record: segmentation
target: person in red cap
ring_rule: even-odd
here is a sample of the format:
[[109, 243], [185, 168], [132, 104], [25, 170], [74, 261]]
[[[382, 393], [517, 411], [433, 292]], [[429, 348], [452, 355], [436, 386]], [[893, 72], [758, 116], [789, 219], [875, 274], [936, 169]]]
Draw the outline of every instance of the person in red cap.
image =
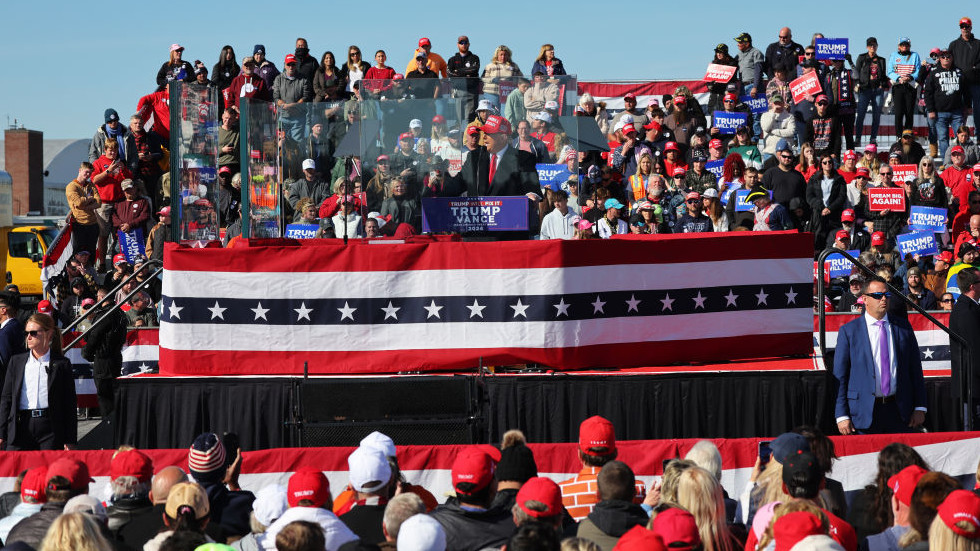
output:
[[[424, 62], [427, 68], [435, 73], [442, 78], [449, 78], [448, 67], [447, 63], [442, 56], [432, 51], [432, 47], [430, 39], [426, 37], [421, 37], [418, 42], [418, 48], [425, 52]], [[406, 75], [418, 69], [419, 58], [413, 58], [406, 67], [405, 73]]]
[[513, 523], [518, 526], [528, 522], [538, 522], [550, 525], [556, 529], [561, 529], [564, 518], [564, 510], [560, 486], [550, 479], [542, 477], [534, 477], [525, 481], [516, 495], [516, 501], [512, 509]]
[[663, 125], [670, 130], [674, 137], [676, 143], [686, 147], [690, 142], [700, 121], [691, 116], [687, 104], [688, 101], [685, 95], [678, 94], [673, 97], [670, 109], [664, 120]]
[[850, 249], [856, 249], [864, 252], [870, 245], [871, 237], [866, 231], [856, 224], [856, 214], [854, 209], [849, 208], [843, 210], [841, 214], [841, 230], [845, 232], [848, 236], [850, 245]]
[[667, 141], [664, 147], [664, 168], [666, 176], [669, 180], [675, 179], [677, 169], [682, 169], [686, 175], [687, 164], [684, 160], [680, 146], [675, 141]]
[[[743, 113], [746, 117], [746, 122], [737, 128], [745, 127], [745, 131], [750, 139], [751, 137], [751, 129], [753, 125], [753, 116], [749, 107], [743, 103], [739, 103], [737, 94], [731, 92], [727, 92], [722, 96], [721, 107], [718, 111], [729, 113]], [[721, 132], [716, 126], [714, 120], [716, 115], [712, 114], [712, 124], [710, 130], [710, 134], [711, 138], [720, 138], [724, 136], [729, 136], [737, 132]]]
[[966, 155], [965, 163], [971, 166], [980, 161], [980, 150], [972, 138], [970, 128], [964, 124], [955, 129], [955, 134], [954, 138], [942, 159], [941, 166], [946, 167], [952, 164], [951, 154], [952, 146], [957, 145], [963, 147]]
[[[312, 80], [308, 80], [300, 75], [298, 69], [299, 61], [295, 55], [289, 53], [284, 60], [284, 71], [275, 77], [272, 92], [273, 101], [280, 111], [280, 119], [283, 130], [288, 138], [292, 139], [297, 144], [302, 142], [305, 136], [305, 114], [299, 104], [312, 102], [314, 98], [312, 86]], [[316, 65], [316, 60], [309, 58]]]
[[[942, 301], [945, 299], [947, 274], [950, 267], [954, 261], [954, 257], [952, 251], [940, 251], [940, 253], [933, 256], [933, 268], [926, 271], [924, 275], [924, 285], [935, 294], [935, 296], [940, 297], [940, 306], [946, 309], [946, 304]], [[952, 303], [949, 303], [949, 308], [952, 308]]]
[[643, 526], [637, 525], [632, 528], [620, 537], [613, 547], [612, 551], [668, 551], [668, 549], [679, 551], [693, 551], [693, 547], [667, 546], [663, 538], [655, 531], [649, 530]]
[[452, 484], [456, 494], [429, 514], [442, 525], [446, 534], [446, 549], [457, 551], [478, 551], [486, 547], [498, 547], [507, 541], [514, 529], [511, 511], [490, 508], [495, 492], [495, 468], [501, 457], [500, 451], [489, 445], [467, 446], [459, 451], [451, 467]]
[[844, 179], [847, 184], [850, 184], [853, 179], [856, 175], [857, 163], [857, 155], [852, 148], [843, 153], [841, 159], [843, 159], [838, 168], [838, 172]]
[[974, 177], [974, 167], [967, 165], [965, 149], [959, 145], [955, 145], [949, 149], [952, 164], [946, 167], [941, 174], [942, 179], [958, 207], [957, 212], [962, 212], [968, 209], [969, 205], [967, 198], [969, 192], [975, 189], [977, 184]]
[[703, 209], [703, 203], [700, 193], [696, 191], [690, 191], [685, 194], [685, 203], [686, 212], [682, 215], [678, 217], [672, 229], [673, 233], [694, 233], [713, 232], [713, 224], [711, 218], [704, 214]]
[[636, 94], [632, 92], [628, 92], [623, 97], [624, 110], [614, 115], [610, 123], [610, 128], [616, 128], [619, 123], [623, 121], [624, 117], [629, 116], [636, 129], [638, 129], [649, 122], [649, 116], [642, 110], [637, 107], [637, 99]]
[[94, 481], [90, 476], [87, 465], [80, 460], [63, 457], [49, 464], [46, 474], [46, 484], [43, 491], [46, 501], [39, 511], [16, 524], [3, 541], [7, 547], [16, 542], [23, 542], [35, 549], [41, 549], [41, 543], [51, 525], [63, 512], [66, 504], [71, 498], [88, 493], [90, 483]]
[[39, 512], [46, 500], [47, 466], [41, 466], [27, 470], [20, 484], [19, 501], [9, 514], [0, 520], [0, 541], [6, 541], [11, 529], [22, 520]]
[[539, 200], [540, 185], [533, 155], [510, 146], [511, 136], [511, 124], [506, 119], [498, 115], [490, 115], [481, 128], [488, 142], [486, 149], [480, 149], [467, 156], [462, 168], [456, 176], [447, 177], [442, 196], [461, 196], [465, 191], [469, 197], [488, 196], [508, 196], [525, 195], [534, 200]]
[[888, 479], [887, 484], [892, 493], [891, 500], [891, 508], [894, 520], [892, 526], [877, 534], [869, 535], [867, 539], [868, 549], [900, 549], [899, 541], [910, 529], [910, 508], [914, 491], [919, 480], [929, 471], [917, 465], [910, 465]]
[[[863, 203], [859, 203], [857, 211], [866, 222], [871, 224], [871, 230], [875, 232], [883, 232], [889, 240], [893, 240], [904, 228], [908, 221], [909, 203], [906, 199], [904, 210], [894, 210], [888, 209], [881, 211], [870, 211], [865, 200], [867, 196], [862, 194]], [[903, 189], [894, 180], [894, 168], [890, 165], [882, 165], [878, 172], [880, 182], [877, 187]]]
[[975, 493], [965, 490], [955, 490], [949, 494], [938, 508], [936, 517], [931, 524], [929, 531], [929, 550], [937, 550], [974, 551], [980, 548], [980, 498]]
[[[594, 508], [598, 500], [597, 476], [603, 466], [616, 458], [618, 454], [614, 428], [611, 422], [600, 416], [592, 416], [581, 423], [579, 431], [579, 445], [578, 456], [583, 469], [573, 478], [560, 482], [563, 503], [571, 516], [577, 521], [584, 519]], [[636, 481], [634, 503], [641, 503], [646, 494], [645, 487], [641, 481]]]
[[121, 449], [114, 454], [110, 464], [110, 474], [112, 494], [108, 502], [109, 528], [115, 534], [134, 517], [147, 513], [152, 509], [153, 505], [149, 497], [153, 468], [152, 460], [143, 453], [135, 449]]
[[653, 532], [660, 536], [670, 550], [683, 551], [694, 551], [700, 548], [702, 542], [694, 516], [688, 511], [670, 503], [662, 503], [652, 510], [650, 526]]
[[824, 94], [819, 94], [814, 98], [815, 112], [813, 118], [806, 123], [806, 134], [805, 141], [813, 144], [815, 157], [819, 158], [825, 155], [830, 155], [836, 161], [839, 157], [842, 143], [841, 126], [840, 119], [830, 104], [830, 99]]

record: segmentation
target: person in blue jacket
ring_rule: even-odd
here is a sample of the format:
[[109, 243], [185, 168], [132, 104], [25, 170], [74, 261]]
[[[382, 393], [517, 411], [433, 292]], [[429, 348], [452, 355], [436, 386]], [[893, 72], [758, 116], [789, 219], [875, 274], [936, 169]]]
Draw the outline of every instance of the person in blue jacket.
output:
[[919, 55], [911, 50], [911, 45], [909, 37], [899, 37], [898, 51], [890, 54], [887, 60], [887, 75], [892, 84], [892, 96], [895, 121], [895, 128], [896, 136], [900, 138], [904, 129], [913, 129], [914, 108], [917, 98], [917, 85], [916, 80], [921, 69], [921, 61]]

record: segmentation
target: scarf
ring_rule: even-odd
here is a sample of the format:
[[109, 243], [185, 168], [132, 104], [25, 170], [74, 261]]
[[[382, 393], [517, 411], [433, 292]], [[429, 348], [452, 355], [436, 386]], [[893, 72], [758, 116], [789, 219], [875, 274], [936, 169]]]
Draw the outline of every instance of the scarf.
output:
[[114, 130], [106, 124], [105, 129], [107, 137], [116, 140], [119, 146], [119, 159], [126, 159], [126, 145], [123, 133], [124, 128], [121, 123], [116, 130]]

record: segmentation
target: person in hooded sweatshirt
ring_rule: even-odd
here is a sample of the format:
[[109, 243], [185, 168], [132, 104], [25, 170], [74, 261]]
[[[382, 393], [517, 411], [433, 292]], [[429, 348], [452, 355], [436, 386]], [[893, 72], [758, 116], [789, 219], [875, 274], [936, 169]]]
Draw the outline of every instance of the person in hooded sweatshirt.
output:
[[622, 462], [614, 460], [604, 465], [598, 475], [597, 479], [599, 502], [588, 516], [579, 525], [577, 536], [593, 541], [604, 551], [612, 551], [621, 536], [635, 526], [643, 526], [649, 521], [649, 517], [641, 506], [633, 503], [635, 491], [635, 476], [629, 466]]

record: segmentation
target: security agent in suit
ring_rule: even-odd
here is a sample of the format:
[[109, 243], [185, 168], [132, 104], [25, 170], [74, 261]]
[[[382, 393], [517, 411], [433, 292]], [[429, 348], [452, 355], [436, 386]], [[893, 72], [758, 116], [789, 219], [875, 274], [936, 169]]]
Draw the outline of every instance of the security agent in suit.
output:
[[[973, 345], [972, 358], [972, 373], [966, 370], [970, 368], [968, 355], [971, 353], [955, 339], [950, 339], [952, 378], [954, 388], [958, 388], [961, 380], [968, 381], [973, 390], [974, 404], [980, 403], [980, 303], [980, 270], [973, 267], [963, 269], [956, 274], [958, 287], [961, 293], [950, 314], [949, 329]], [[966, 385], [963, 385], [962, 391], [966, 399]], [[974, 418], [979, 417], [974, 410]]]
[[0, 294], [0, 388], [2, 388], [2, 383], [11, 359], [14, 355], [21, 354], [26, 351], [24, 340], [24, 326], [16, 316], [16, 301], [5, 292]]
[[26, 324], [26, 339], [28, 352], [13, 357], [0, 396], [0, 446], [8, 450], [52, 450], [73, 447], [77, 440], [76, 397], [71, 363], [61, 353], [60, 334], [51, 316], [44, 314], [33, 314]]
[[862, 292], [865, 304], [865, 315], [846, 324], [839, 330], [833, 372], [839, 384], [836, 402], [835, 414], [840, 434], [906, 432], [923, 424], [926, 410], [926, 395], [918, 345], [913, 331], [907, 321], [887, 315], [889, 298], [884, 281], [878, 277], [868, 282]]
[[482, 127], [486, 140], [486, 148], [477, 148], [468, 155], [459, 173], [453, 178], [448, 180], [440, 196], [460, 196], [465, 193], [468, 197], [489, 196], [514, 196], [525, 195], [532, 200], [540, 201], [540, 186], [534, 156], [527, 152], [518, 150], [510, 145], [511, 125], [506, 119], [498, 115], [490, 115]]

